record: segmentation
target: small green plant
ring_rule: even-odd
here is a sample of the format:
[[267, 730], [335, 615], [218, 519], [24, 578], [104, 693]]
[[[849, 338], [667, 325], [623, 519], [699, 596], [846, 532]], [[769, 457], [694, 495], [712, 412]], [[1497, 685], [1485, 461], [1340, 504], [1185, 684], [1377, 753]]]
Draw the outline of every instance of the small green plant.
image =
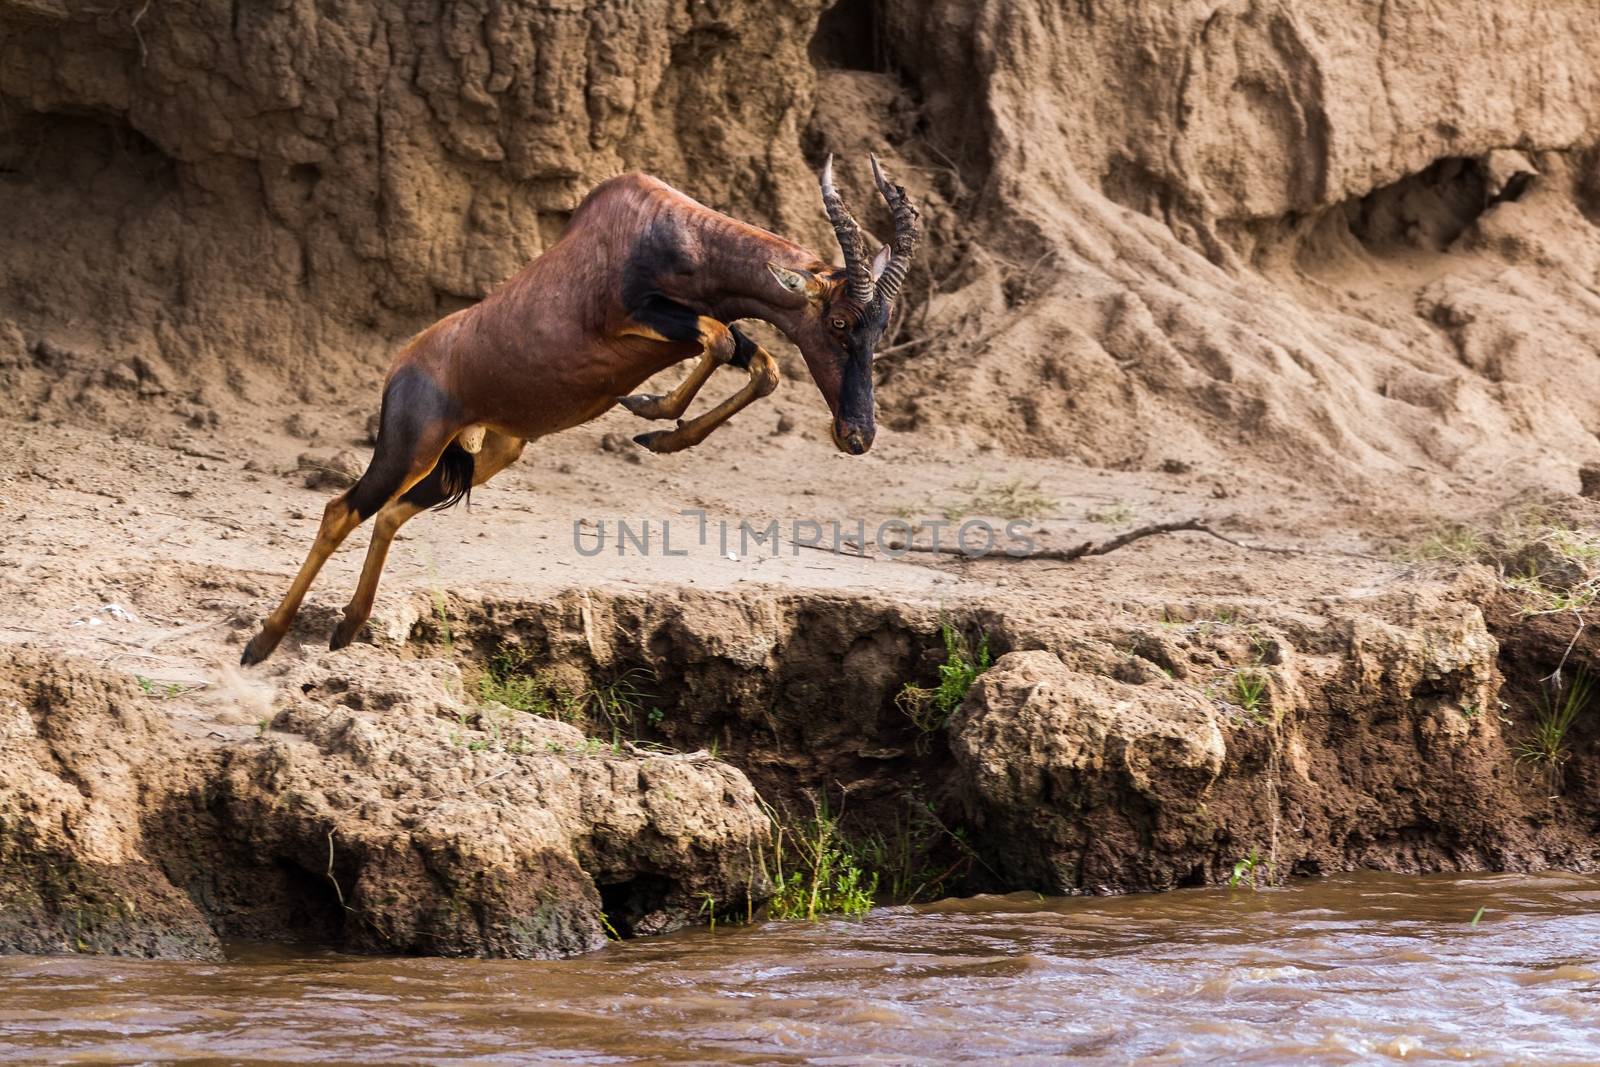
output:
[[1567, 587], [1547, 581], [1545, 577], [1534, 572], [1505, 577], [1504, 584], [1510, 589], [1520, 594], [1522, 599], [1518, 612], [1525, 616], [1533, 616], [1582, 611], [1592, 606], [1600, 590], [1591, 580]]
[[1247, 881], [1253, 890], [1257, 885], [1258, 872], [1263, 875], [1269, 873], [1270, 867], [1266, 864], [1256, 848], [1253, 846], [1249, 854], [1233, 864], [1228, 884], [1230, 889], [1235, 888]]
[[134, 678], [142, 693], [148, 696], [164, 699], [171, 699], [201, 690], [206, 687], [206, 683], [201, 683], [185, 685], [177, 682], [162, 684], [151, 678], [136, 674]]
[[630, 668], [577, 692], [561, 683], [554, 668], [534, 667], [532, 652], [509, 644], [496, 651], [478, 677], [478, 698], [482, 703], [497, 702], [513, 709], [573, 723], [589, 733], [607, 733], [615, 747], [625, 738], [637, 739], [641, 721], [657, 727], [665, 718], [665, 712], [657, 706], [644, 713], [645, 703], [652, 695], [643, 687], [654, 675], [641, 668]]
[[1568, 732], [1588, 706], [1591, 694], [1591, 680], [1586, 671], [1578, 670], [1570, 681], [1563, 686], [1558, 682], [1554, 695], [1546, 694], [1539, 714], [1529, 735], [1517, 747], [1516, 764], [1529, 766], [1543, 777], [1548, 792], [1555, 795], [1561, 789], [1564, 766], [1572, 756], [1567, 744]]
[[1475, 913], [1470, 922], [1470, 928], [1477, 928], [1486, 911], [1486, 906], [1480, 906]]
[[699, 914], [707, 918], [710, 935], [714, 937], [717, 923], [717, 901], [711, 893], [704, 893]]
[[939, 683], [933, 688], [920, 687], [910, 682], [905, 684], [896, 699], [897, 705], [924, 734], [932, 734], [944, 728], [965, 699], [972, 685], [992, 664], [987, 634], [981, 634], [975, 650], [964, 635], [947, 620], [942, 620], [940, 626], [946, 654], [945, 662], [938, 667]]
[[452, 656], [454, 647], [452, 627], [447, 603], [442, 586], [435, 575], [432, 558], [430, 552], [428, 560], [431, 599], [443, 646], [446, 656]]
[[1419, 543], [1399, 551], [1400, 557], [1422, 562], [1440, 561], [1460, 564], [1478, 562], [1495, 567], [1500, 573], [1503, 586], [1519, 598], [1519, 612], [1529, 616], [1583, 612], [1600, 599], [1600, 533], [1571, 527], [1540, 507], [1505, 513], [1480, 528], [1455, 523], [1439, 527]]
[[767, 906], [771, 919], [814, 921], [827, 913], [856, 918], [872, 908], [878, 887], [878, 875], [864, 873], [859, 857], [839, 833], [837, 819], [831, 815], [825, 802], [819, 803], [812, 818], [797, 826], [787, 827], [777, 822], [772, 858], [776, 869], [770, 875], [776, 890]]

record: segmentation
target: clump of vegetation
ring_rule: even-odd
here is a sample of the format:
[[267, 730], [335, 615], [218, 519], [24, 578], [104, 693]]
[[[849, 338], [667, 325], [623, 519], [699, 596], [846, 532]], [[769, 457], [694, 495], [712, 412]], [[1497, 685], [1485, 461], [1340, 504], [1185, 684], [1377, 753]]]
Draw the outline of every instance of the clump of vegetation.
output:
[[898, 814], [890, 831], [870, 834], [855, 847], [855, 853], [863, 867], [874, 872], [882, 891], [881, 900], [894, 903], [914, 903], [934, 900], [946, 896], [946, 886], [956, 877], [982, 861], [967, 840], [964, 828], [951, 829], [939, 818], [931, 803], [912, 795], [905, 810]]
[[142, 675], [136, 674], [134, 678], [142, 693], [146, 695], [162, 699], [169, 699], [188, 694], [205, 688], [204, 684], [198, 684], [186, 686], [175, 682], [163, 683]]
[[536, 751], [532, 743], [519, 732], [513, 719], [515, 712], [505, 711], [492, 714], [487, 711], [471, 712], [464, 710], [457, 712], [455, 728], [450, 731], [449, 738], [451, 745], [469, 752], [501, 752], [513, 755], [528, 755]]
[[1566, 612], [1580, 613], [1600, 600], [1600, 532], [1576, 529], [1538, 507], [1510, 513], [1479, 529], [1456, 523], [1440, 527], [1418, 544], [1400, 554], [1417, 561], [1479, 562], [1498, 569], [1505, 588], [1517, 595], [1523, 615], [1543, 615]]
[[553, 668], [532, 668], [532, 654], [524, 649], [506, 645], [496, 652], [478, 678], [478, 695], [481, 702], [497, 702], [513, 709], [572, 723], [590, 734], [609, 734], [614, 745], [624, 738], [637, 739], [641, 723], [658, 727], [665, 715], [659, 707], [645, 708], [652, 695], [643, 688], [654, 676], [642, 668], [630, 668], [577, 692], [561, 682]]
[[1558, 683], [1554, 693], [1545, 695], [1542, 707], [1531, 732], [1517, 747], [1517, 765], [1526, 765], [1542, 776], [1548, 792], [1554, 796], [1561, 790], [1564, 767], [1572, 756], [1566, 740], [1571, 729], [1581, 714], [1587, 709], [1591, 695], [1591, 680], [1587, 673], [1580, 670], [1564, 686]]
[[941, 620], [941, 634], [946, 653], [945, 662], [938, 667], [939, 683], [933, 688], [920, 687], [910, 682], [905, 684], [896, 699], [897, 705], [924, 734], [931, 734], [943, 729], [964, 700], [973, 683], [992, 665], [987, 634], [982, 634], [975, 648], [948, 620]]
[[998, 485], [986, 485], [980, 478], [956, 487], [958, 491], [967, 494], [964, 499], [947, 505], [941, 510], [944, 518], [953, 522], [970, 515], [996, 516], [1011, 519], [1036, 519], [1045, 517], [1058, 508], [1058, 501], [1043, 494], [1041, 482], [1036, 481], [1029, 483], [1020, 478]]
[[1481, 531], [1463, 524], [1453, 523], [1440, 526], [1417, 544], [1402, 552], [1401, 556], [1421, 561], [1442, 561], [1465, 562], [1477, 561], [1486, 550], [1487, 544]]
[[1600, 594], [1600, 534], [1576, 530], [1559, 523], [1544, 521], [1537, 524], [1520, 523], [1507, 533], [1496, 559], [1506, 586], [1520, 594], [1522, 614], [1541, 615], [1565, 612], [1580, 612], [1592, 605]]
[[865, 914], [873, 906], [880, 881], [876, 873], [867, 874], [860, 857], [838, 830], [838, 820], [831, 815], [825, 802], [819, 802], [812, 818], [794, 827], [777, 823], [772, 858], [776, 869], [769, 873], [776, 890], [768, 904], [768, 914], [772, 919], [814, 921], [823, 915], [836, 914], [853, 917]]

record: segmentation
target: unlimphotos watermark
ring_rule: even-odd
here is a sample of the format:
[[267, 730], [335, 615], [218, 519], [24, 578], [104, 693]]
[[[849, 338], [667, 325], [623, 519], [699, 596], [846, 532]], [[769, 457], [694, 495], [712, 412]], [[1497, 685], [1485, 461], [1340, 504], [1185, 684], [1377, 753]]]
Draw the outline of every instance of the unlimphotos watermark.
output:
[[954, 550], [971, 559], [999, 553], [1011, 556], [1026, 556], [1034, 551], [1031, 520], [1012, 519], [999, 526], [980, 517], [960, 521], [935, 518], [914, 523], [898, 517], [883, 520], [851, 519], [773, 518], [761, 523], [749, 519], [711, 520], [702, 508], [680, 511], [677, 518], [578, 519], [573, 522], [573, 548], [580, 556], [595, 557], [601, 554], [678, 557], [690, 555], [690, 544], [705, 547], [714, 543], [720, 555], [740, 558], [764, 554], [775, 558], [785, 552], [797, 556], [802, 548], [823, 549], [843, 554], [863, 555], [869, 546], [882, 556], [897, 558], [913, 551], [914, 539], [925, 536], [926, 551]]

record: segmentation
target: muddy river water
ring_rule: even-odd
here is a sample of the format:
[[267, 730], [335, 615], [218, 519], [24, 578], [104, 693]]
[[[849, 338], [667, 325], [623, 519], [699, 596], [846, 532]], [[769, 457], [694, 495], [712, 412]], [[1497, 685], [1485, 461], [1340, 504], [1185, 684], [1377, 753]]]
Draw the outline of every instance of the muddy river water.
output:
[[80, 958], [0, 958], [0, 1062], [126, 1063], [148, 1061], [417, 1063], [919, 1063], [984, 1060], [1017, 1063], [1218, 1063], [1521, 1062], [1600, 1063], [1600, 877], [1551, 874], [1535, 876], [1356, 876], [1307, 881], [1268, 891], [1210, 889], [1118, 898], [1045, 899], [1022, 894], [875, 911], [862, 920], [728, 927], [618, 944], [587, 957], [559, 962], [359, 958], [299, 947], [232, 946], [229, 963], [203, 964]]

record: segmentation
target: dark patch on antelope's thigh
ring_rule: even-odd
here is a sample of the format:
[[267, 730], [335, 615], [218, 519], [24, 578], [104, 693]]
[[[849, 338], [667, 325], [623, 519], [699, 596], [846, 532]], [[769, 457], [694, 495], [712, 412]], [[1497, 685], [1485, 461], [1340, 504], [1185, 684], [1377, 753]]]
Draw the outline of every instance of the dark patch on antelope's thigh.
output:
[[349, 492], [348, 501], [364, 521], [395, 496], [411, 474], [421, 450], [437, 440], [441, 425], [459, 423], [462, 411], [457, 401], [420, 368], [408, 365], [397, 369], [385, 386], [380, 414], [378, 439], [372, 461], [358, 482]]

